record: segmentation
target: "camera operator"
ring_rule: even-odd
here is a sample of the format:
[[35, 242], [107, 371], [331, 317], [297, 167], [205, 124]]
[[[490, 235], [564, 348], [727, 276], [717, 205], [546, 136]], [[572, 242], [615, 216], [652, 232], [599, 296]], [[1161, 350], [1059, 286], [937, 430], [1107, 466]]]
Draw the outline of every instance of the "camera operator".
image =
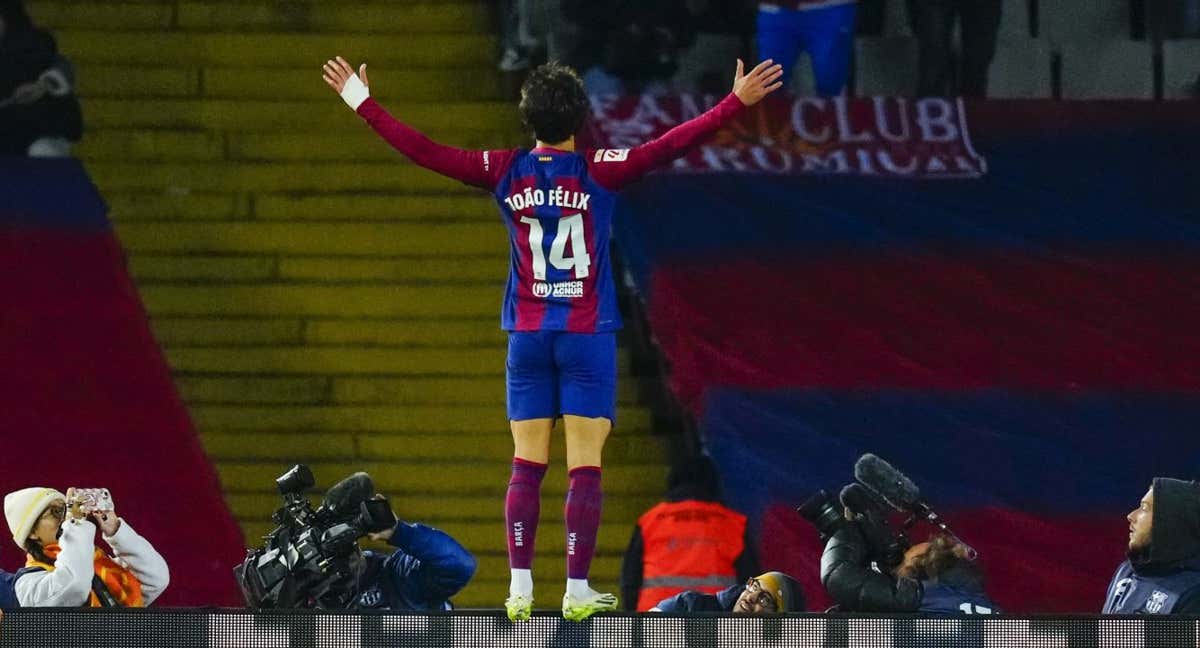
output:
[[1120, 565], [1109, 586], [1103, 610], [1103, 614], [1200, 614], [1200, 483], [1167, 478], [1156, 478], [1136, 509], [1126, 516], [1130, 524], [1127, 560]]
[[[27, 553], [26, 568], [17, 571], [14, 586], [17, 603], [22, 607], [66, 607], [87, 605], [93, 607], [147, 607], [164, 591], [169, 581], [169, 570], [163, 557], [123, 519], [117, 516], [107, 491], [98, 499], [98, 489], [68, 489], [67, 495], [51, 488], [33, 487], [6, 494], [4, 502], [4, 511], [14, 542]], [[113, 552], [112, 557], [95, 546], [95, 534], [98, 526]]]
[[476, 568], [476, 561], [472, 554], [448, 534], [438, 529], [419, 524], [410, 524], [398, 520], [392, 529], [368, 535], [371, 539], [386, 542], [397, 549], [389, 555], [369, 550], [363, 552], [364, 568], [359, 580], [360, 594], [358, 601], [358, 609], [382, 609], [398, 611], [446, 610], [453, 609], [449, 599], [463, 588], [473, 576]]
[[905, 551], [903, 561], [890, 574], [872, 569], [872, 551], [859, 521], [852, 521], [837, 529], [827, 543], [821, 559], [821, 582], [842, 612], [907, 612], [916, 611], [946, 614], [989, 614], [996, 611], [996, 607], [986, 596], [982, 571], [978, 563], [970, 559], [967, 548], [947, 535], [937, 534], [928, 542], [916, 544]]

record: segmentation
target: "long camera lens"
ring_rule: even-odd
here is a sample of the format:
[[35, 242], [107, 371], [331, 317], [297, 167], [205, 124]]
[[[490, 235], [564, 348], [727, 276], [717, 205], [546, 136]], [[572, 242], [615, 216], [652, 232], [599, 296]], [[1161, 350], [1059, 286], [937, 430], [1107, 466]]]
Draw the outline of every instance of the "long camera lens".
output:
[[305, 464], [298, 464], [276, 479], [276, 483], [279, 491], [282, 495], [287, 495], [300, 494], [305, 490], [313, 487], [315, 483], [315, 479], [310, 469]]
[[833, 498], [822, 488], [809, 498], [797, 508], [797, 512], [816, 527], [819, 532], [829, 536], [841, 524], [845, 521], [842, 511]]

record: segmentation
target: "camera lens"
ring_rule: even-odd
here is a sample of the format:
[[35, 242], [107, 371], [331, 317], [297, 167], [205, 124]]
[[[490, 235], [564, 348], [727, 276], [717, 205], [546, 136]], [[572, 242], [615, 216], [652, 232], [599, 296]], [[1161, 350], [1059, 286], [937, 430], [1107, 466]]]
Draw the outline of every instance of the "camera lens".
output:
[[826, 491], [823, 489], [818, 491], [797, 508], [798, 513], [816, 527], [822, 534], [829, 534], [840, 524], [844, 521], [843, 513]]

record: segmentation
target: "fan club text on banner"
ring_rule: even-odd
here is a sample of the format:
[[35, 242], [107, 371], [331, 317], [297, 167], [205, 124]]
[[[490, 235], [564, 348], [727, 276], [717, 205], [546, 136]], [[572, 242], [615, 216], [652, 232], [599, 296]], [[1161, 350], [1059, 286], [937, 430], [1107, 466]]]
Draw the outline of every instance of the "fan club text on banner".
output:
[[[671, 169], [677, 172], [748, 172], [780, 174], [827, 174], [914, 178], [972, 178], [986, 174], [986, 161], [972, 147], [965, 110], [962, 101], [939, 98], [912, 99], [883, 97], [857, 99], [802, 97], [771, 99], [739, 116], [708, 142], [675, 162]], [[590, 134], [592, 145], [613, 154], [646, 141], [703, 112], [713, 104], [713, 98], [640, 96], [636, 97], [594, 97]]]

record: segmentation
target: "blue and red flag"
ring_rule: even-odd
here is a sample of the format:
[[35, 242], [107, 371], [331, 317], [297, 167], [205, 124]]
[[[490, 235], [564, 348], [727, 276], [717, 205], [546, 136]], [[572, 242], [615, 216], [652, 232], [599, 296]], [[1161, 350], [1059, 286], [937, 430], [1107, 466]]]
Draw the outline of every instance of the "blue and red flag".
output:
[[[792, 572], [803, 581], [815, 610], [825, 603], [817, 578], [819, 555], [816, 534], [792, 509], [817, 488], [835, 490], [850, 479], [853, 461], [864, 452], [875, 452], [910, 474], [961, 535], [980, 550], [996, 601], [1006, 610], [1097, 612], [1127, 539], [1126, 513], [1136, 505], [1155, 475], [1200, 478], [1200, 241], [1200, 189], [1189, 154], [1200, 146], [1200, 128], [1188, 107], [1159, 104], [999, 102], [966, 105], [950, 101], [783, 99], [748, 113], [668, 173], [628, 188], [618, 206], [616, 240], [646, 303], [652, 330], [671, 367], [671, 389], [698, 418], [704, 440], [720, 466], [730, 502], [756, 519], [765, 566]], [[696, 110], [687, 100], [638, 99], [607, 105], [592, 132], [601, 140], [668, 126]]]

